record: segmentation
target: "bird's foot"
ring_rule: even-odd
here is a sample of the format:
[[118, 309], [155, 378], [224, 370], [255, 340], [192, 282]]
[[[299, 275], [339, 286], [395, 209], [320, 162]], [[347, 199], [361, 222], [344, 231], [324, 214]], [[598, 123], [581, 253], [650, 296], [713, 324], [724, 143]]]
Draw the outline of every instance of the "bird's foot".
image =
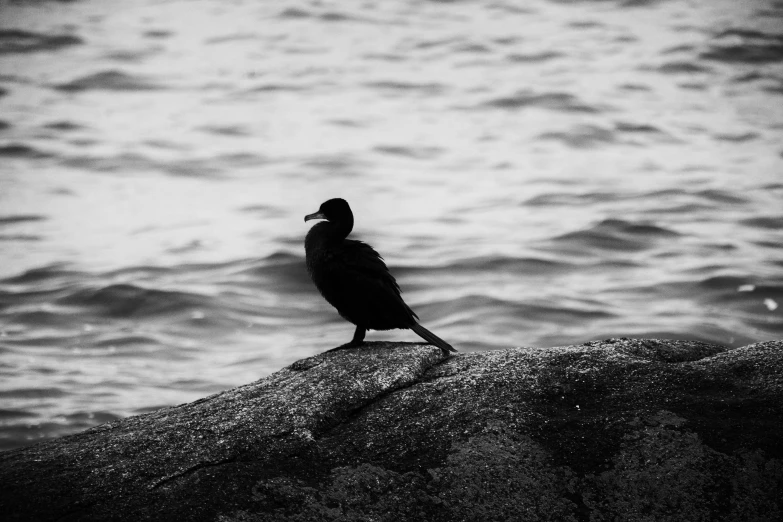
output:
[[364, 341], [355, 341], [353, 340], [349, 342], [334, 348], [328, 350], [325, 352], [332, 352], [344, 349], [348, 349], [358, 347], [364, 344]]

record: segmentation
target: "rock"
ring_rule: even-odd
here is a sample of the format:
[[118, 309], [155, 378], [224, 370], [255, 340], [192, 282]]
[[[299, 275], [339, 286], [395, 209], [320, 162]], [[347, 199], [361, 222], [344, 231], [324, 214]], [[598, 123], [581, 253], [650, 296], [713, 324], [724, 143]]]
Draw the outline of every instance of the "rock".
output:
[[783, 520], [783, 341], [771, 341], [734, 349], [687, 341], [612, 339], [575, 346], [546, 349], [525, 348], [463, 354], [446, 359], [433, 346], [402, 343], [369, 343], [360, 348], [323, 353], [296, 363], [257, 382], [191, 403], [105, 424], [78, 434], [0, 454], [0, 511], [6, 520], [368, 521], [484, 521], [488, 520], [571, 521], [760, 521]]

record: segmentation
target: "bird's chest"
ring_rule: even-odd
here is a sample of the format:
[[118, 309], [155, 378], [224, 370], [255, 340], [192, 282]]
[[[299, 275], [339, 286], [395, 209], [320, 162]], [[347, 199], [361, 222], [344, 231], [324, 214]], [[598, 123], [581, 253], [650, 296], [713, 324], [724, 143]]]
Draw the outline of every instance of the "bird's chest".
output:
[[335, 255], [331, 252], [320, 249], [314, 252], [308, 252], [306, 256], [306, 262], [308, 273], [317, 285], [319, 280], [327, 279], [334, 270], [334, 266], [336, 262]]
[[309, 275], [321, 293], [328, 293], [332, 286], [336, 285], [342, 268], [342, 263], [340, 260], [340, 252], [336, 249], [325, 243], [320, 243], [308, 242], [306, 245], [306, 264]]

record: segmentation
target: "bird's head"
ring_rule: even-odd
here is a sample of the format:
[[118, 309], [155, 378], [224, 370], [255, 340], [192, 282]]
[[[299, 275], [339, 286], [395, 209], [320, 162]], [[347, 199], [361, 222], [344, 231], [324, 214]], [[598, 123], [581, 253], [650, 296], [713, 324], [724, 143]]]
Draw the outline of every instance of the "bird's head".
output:
[[[346, 237], [352, 230], [354, 221], [352, 212], [348, 204], [344, 199], [339, 198], [335, 198], [322, 203], [318, 211], [304, 217], [305, 222], [314, 219], [323, 219], [327, 221], [328, 225], [322, 225], [324, 231], [329, 230], [329, 236], [336, 237], [341, 239]], [[319, 225], [316, 225], [313, 230], [318, 229]]]
[[304, 222], [315, 219], [324, 219], [333, 223], [353, 223], [353, 216], [349, 205], [344, 199], [338, 198], [334, 198], [322, 203], [317, 212], [305, 216]]

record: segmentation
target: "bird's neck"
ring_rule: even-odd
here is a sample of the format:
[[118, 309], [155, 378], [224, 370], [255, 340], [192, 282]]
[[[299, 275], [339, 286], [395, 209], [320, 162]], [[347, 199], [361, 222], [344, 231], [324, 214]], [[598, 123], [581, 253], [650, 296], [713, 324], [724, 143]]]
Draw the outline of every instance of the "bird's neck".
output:
[[341, 243], [348, 235], [352, 231], [352, 219], [348, 222], [330, 222], [326, 221], [318, 223], [311, 228], [306, 237], [306, 245], [311, 245], [315, 246], [316, 243], [326, 246], [330, 244]]
[[351, 233], [353, 226], [353, 216], [348, 216], [348, 217], [339, 221], [330, 221], [325, 223], [328, 227], [329, 239], [337, 241], [343, 240]]

